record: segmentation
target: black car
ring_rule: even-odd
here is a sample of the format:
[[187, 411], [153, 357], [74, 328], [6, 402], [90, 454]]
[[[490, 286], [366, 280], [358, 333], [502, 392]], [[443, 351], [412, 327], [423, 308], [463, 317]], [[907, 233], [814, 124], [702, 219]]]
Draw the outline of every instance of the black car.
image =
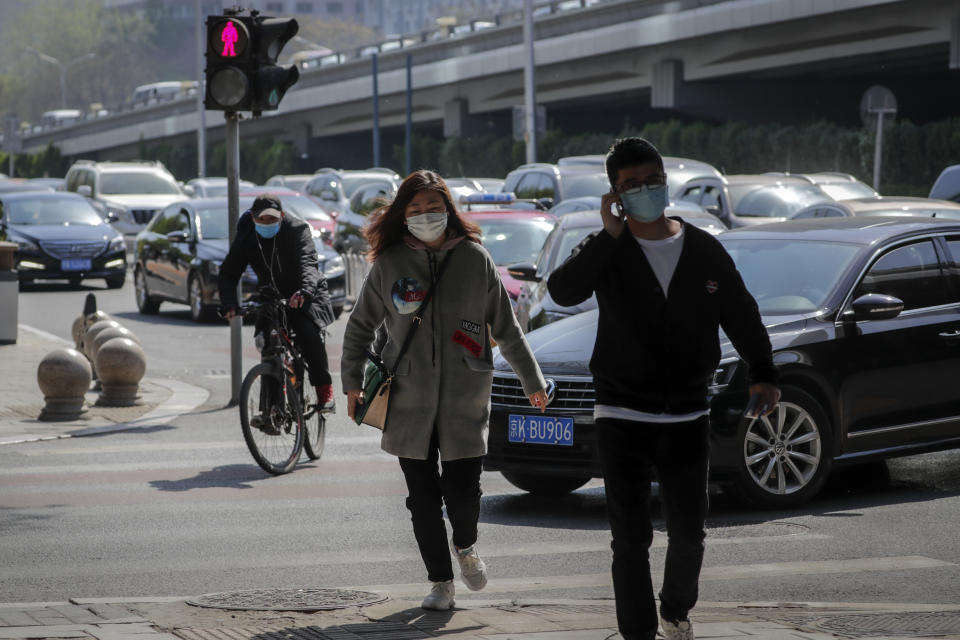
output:
[[[227, 200], [222, 198], [189, 200], [174, 203], [160, 211], [136, 238], [134, 276], [137, 308], [144, 314], [156, 313], [162, 301], [189, 304], [191, 317], [198, 322], [212, 319], [219, 304], [218, 279], [220, 266], [229, 249]], [[335, 314], [339, 316], [345, 302], [345, 271], [342, 258], [322, 242], [319, 231], [314, 231], [314, 242], [318, 255], [320, 269], [326, 277]], [[256, 274], [248, 267], [240, 282], [245, 296], [254, 293], [258, 284]], [[254, 198], [240, 198], [240, 211], [246, 211], [251, 205]]]
[[[771, 417], [750, 421], [742, 417], [748, 395], [746, 366], [721, 334], [722, 355], [710, 391], [712, 433], [711, 478], [751, 505], [772, 508], [799, 505], [816, 495], [833, 466], [960, 447], [960, 392], [955, 382], [960, 374], [960, 223], [943, 220], [852, 217], [795, 221], [743, 228], [719, 236], [758, 303], [771, 340], [781, 379], [782, 401]], [[568, 492], [601, 473], [596, 454], [593, 415], [594, 391], [588, 366], [596, 334], [597, 309], [531, 332], [527, 337], [547, 379], [551, 401], [542, 417], [530, 411], [517, 379], [503, 358], [496, 355], [486, 470], [500, 470], [516, 486], [536, 493]]]
[[6, 235], [7, 239], [18, 244], [13, 261], [21, 283], [44, 279], [65, 279], [76, 285], [85, 279], [104, 278], [109, 288], [123, 287], [126, 275], [126, 254], [122, 235], [105, 222], [88, 200], [75, 194], [46, 191], [0, 193], [0, 235]]

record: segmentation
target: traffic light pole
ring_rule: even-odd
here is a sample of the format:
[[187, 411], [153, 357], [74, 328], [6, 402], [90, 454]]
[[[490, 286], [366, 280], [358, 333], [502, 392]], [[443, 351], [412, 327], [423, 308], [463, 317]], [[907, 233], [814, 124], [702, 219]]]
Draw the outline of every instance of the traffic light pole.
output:
[[[226, 175], [227, 181], [229, 242], [232, 247], [236, 237], [239, 214], [239, 114], [235, 112], [225, 112]], [[242, 317], [236, 314], [230, 322], [231, 384], [231, 406], [239, 403], [242, 378]], [[237, 286], [237, 300], [242, 300], [242, 292], [240, 282]]]

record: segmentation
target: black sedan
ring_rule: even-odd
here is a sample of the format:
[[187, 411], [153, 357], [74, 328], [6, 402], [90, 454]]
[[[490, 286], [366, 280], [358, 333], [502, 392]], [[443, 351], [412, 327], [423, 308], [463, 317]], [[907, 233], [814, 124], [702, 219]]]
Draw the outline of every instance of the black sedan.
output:
[[[134, 274], [137, 307], [142, 314], [155, 314], [163, 301], [188, 304], [192, 318], [198, 322], [214, 319], [219, 302], [218, 281], [219, 268], [229, 249], [227, 201], [223, 198], [190, 200], [174, 203], [159, 212], [136, 238]], [[314, 243], [318, 253], [319, 267], [326, 277], [335, 314], [339, 316], [345, 302], [345, 270], [342, 258], [322, 242], [320, 232], [314, 229]], [[245, 296], [253, 293], [258, 285], [256, 276], [249, 267], [240, 282]], [[249, 209], [254, 198], [240, 198], [240, 212]]]
[[126, 276], [126, 255], [122, 235], [103, 220], [87, 199], [75, 194], [46, 191], [0, 193], [0, 232], [10, 241], [18, 244], [15, 254], [15, 268], [21, 283], [44, 279], [65, 279], [76, 285], [85, 279], [104, 278], [109, 288], [121, 288]]
[[[960, 224], [942, 219], [849, 218], [808, 220], [742, 228], [719, 236], [757, 301], [769, 333], [781, 378], [782, 402], [770, 417], [750, 421], [742, 417], [747, 398], [747, 370], [730, 343], [721, 335], [722, 355], [710, 391], [712, 434], [711, 469], [713, 480], [727, 487], [747, 503], [764, 508], [790, 507], [807, 501], [820, 490], [833, 466], [960, 447], [960, 393], [956, 383], [960, 370]], [[499, 470], [516, 486], [537, 493], [564, 493], [601, 474], [596, 453], [593, 414], [594, 392], [588, 364], [592, 352], [598, 311], [593, 310], [534, 331], [527, 336], [547, 380], [551, 401], [543, 417], [530, 412], [518, 381], [500, 355], [496, 357], [486, 469]]]

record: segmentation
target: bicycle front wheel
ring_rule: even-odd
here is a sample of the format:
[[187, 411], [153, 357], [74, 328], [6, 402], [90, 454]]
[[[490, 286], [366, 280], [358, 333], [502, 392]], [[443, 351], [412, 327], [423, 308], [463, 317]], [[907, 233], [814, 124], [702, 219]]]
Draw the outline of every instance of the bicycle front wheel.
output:
[[285, 375], [280, 381], [273, 374], [273, 368], [268, 364], [261, 363], [250, 370], [242, 383], [240, 398], [240, 417], [244, 438], [251, 453], [258, 465], [270, 474], [278, 475], [292, 471], [301, 453], [304, 440], [304, 421], [295, 386]]
[[323, 452], [325, 444], [325, 426], [326, 416], [321, 412], [316, 392], [314, 386], [305, 382], [304, 389], [304, 421], [305, 427], [304, 450], [310, 460], [316, 460], [320, 458]]

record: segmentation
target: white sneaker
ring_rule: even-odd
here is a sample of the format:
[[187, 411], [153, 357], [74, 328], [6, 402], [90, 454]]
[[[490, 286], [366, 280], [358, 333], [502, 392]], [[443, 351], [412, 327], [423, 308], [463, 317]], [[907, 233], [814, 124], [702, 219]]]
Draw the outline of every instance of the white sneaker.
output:
[[675, 624], [661, 617], [661, 624], [664, 636], [666, 640], [696, 640], [692, 628], [692, 623], [688, 620], [682, 620]]
[[475, 544], [463, 549], [458, 549], [454, 546], [451, 547], [459, 563], [461, 571], [461, 579], [468, 588], [473, 591], [478, 591], [483, 589], [487, 583], [486, 566], [483, 560], [479, 556], [476, 550]]
[[449, 610], [453, 608], [455, 604], [454, 596], [455, 590], [453, 580], [438, 582], [432, 582], [431, 592], [426, 596], [421, 605], [423, 609], [443, 611]]

